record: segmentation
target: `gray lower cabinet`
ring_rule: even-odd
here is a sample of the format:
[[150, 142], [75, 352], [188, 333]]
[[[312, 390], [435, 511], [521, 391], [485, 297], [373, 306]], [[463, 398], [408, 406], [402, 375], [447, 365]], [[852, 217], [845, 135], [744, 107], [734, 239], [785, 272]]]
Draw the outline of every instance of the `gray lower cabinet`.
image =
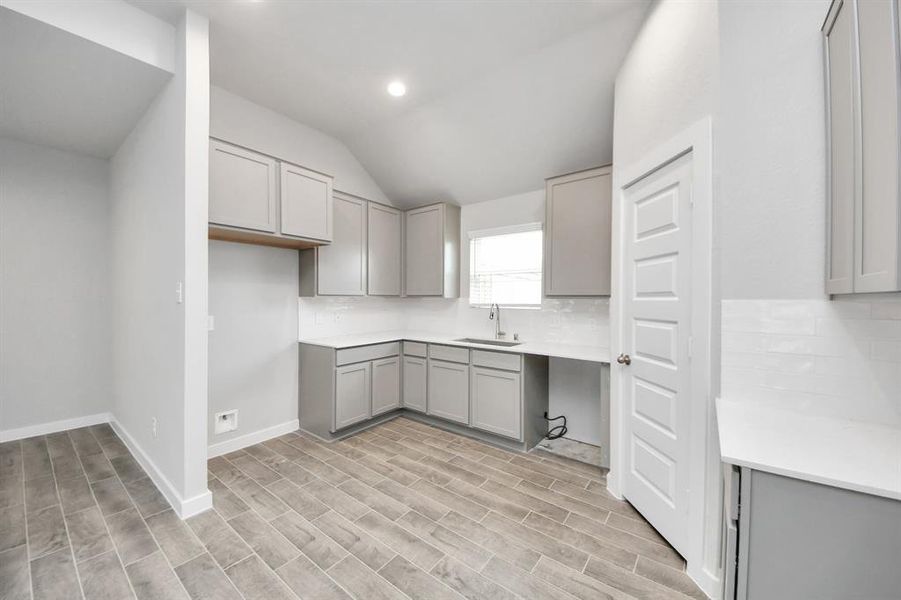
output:
[[544, 292], [546, 296], [609, 296], [611, 287], [612, 184], [612, 167], [606, 166], [549, 179], [546, 183], [546, 217], [544, 237], [545, 256], [544, 261]]
[[371, 405], [371, 363], [367, 362], [336, 367], [335, 375], [334, 429], [338, 430], [368, 419], [372, 416]]
[[898, 567], [901, 554], [901, 501], [745, 468], [730, 467], [726, 474], [724, 546], [725, 559], [724, 598], [731, 600], [791, 600], [806, 599], [829, 600], [898, 598], [901, 587], [901, 571]]
[[428, 414], [463, 424], [469, 424], [469, 365], [433, 359], [429, 359], [428, 380]]
[[427, 413], [427, 379], [428, 363], [426, 358], [415, 356], [404, 356], [402, 369], [403, 377], [402, 391], [404, 408], [420, 412]]
[[519, 373], [474, 366], [471, 369], [471, 427], [518, 440], [522, 439], [522, 406], [521, 377]]
[[397, 355], [389, 358], [377, 360], [371, 363], [371, 417], [399, 408], [401, 404], [400, 383], [400, 359]]

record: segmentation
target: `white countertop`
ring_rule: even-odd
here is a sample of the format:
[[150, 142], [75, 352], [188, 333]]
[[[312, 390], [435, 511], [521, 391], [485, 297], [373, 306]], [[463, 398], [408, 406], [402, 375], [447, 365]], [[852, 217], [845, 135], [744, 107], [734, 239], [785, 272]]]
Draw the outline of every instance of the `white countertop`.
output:
[[721, 457], [727, 463], [855, 491], [901, 500], [901, 427], [861, 422], [831, 417], [815, 416], [743, 402], [718, 399], [716, 403]]
[[608, 348], [600, 346], [562, 344], [558, 343], [536, 342], [525, 340], [519, 345], [507, 347], [456, 341], [460, 337], [484, 337], [479, 335], [452, 334], [412, 331], [386, 331], [382, 332], [346, 335], [322, 338], [300, 339], [300, 343], [330, 347], [338, 349], [403, 340], [450, 345], [519, 354], [528, 354], [605, 363], [610, 363], [610, 354]]

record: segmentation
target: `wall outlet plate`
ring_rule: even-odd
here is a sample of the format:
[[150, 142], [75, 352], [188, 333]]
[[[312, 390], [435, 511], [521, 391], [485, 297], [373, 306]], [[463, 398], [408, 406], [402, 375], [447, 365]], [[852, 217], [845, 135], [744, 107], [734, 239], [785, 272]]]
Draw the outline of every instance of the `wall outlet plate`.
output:
[[238, 410], [236, 409], [220, 412], [215, 414], [214, 434], [221, 434], [234, 431], [238, 428]]

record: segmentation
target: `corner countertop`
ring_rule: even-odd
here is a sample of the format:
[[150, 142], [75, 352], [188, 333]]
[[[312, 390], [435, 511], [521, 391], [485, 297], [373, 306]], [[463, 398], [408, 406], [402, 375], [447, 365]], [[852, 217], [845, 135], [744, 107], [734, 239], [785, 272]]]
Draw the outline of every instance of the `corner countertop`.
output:
[[735, 465], [883, 497], [901, 500], [901, 427], [855, 421], [833, 417], [816, 416], [752, 403], [718, 399], [716, 403], [721, 457], [724, 462]]
[[608, 348], [602, 346], [582, 345], [575, 345], [556, 343], [524, 341], [517, 346], [505, 347], [457, 341], [458, 338], [469, 337], [482, 337], [477, 335], [454, 334], [414, 331], [386, 331], [374, 333], [354, 334], [330, 337], [308, 339], [300, 338], [300, 343], [340, 349], [403, 340], [447, 345], [518, 354], [527, 354], [604, 363], [610, 363], [610, 353]]

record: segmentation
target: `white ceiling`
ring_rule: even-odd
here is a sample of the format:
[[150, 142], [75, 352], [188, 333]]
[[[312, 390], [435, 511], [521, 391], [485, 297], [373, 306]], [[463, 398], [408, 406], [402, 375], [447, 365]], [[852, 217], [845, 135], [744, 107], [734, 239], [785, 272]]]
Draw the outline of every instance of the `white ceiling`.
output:
[[[613, 89], [615, 74], [646, 13], [648, 0], [472, 1], [289, 1], [131, 0], [135, 5], [172, 22], [186, 5], [211, 19], [212, 83], [334, 136], [346, 144], [391, 199], [402, 205], [443, 199], [465, 204], [539, 188], [545, 177], [609, 162], [612, 156]], [[408, 95], [399, 99], [388, 96], [384, 87], [395, 77], [406, 81]]]
[[102, 158], [111, 157], [172, 74], [6, 8], [0, 7], [0, 131], [0, 135]]

